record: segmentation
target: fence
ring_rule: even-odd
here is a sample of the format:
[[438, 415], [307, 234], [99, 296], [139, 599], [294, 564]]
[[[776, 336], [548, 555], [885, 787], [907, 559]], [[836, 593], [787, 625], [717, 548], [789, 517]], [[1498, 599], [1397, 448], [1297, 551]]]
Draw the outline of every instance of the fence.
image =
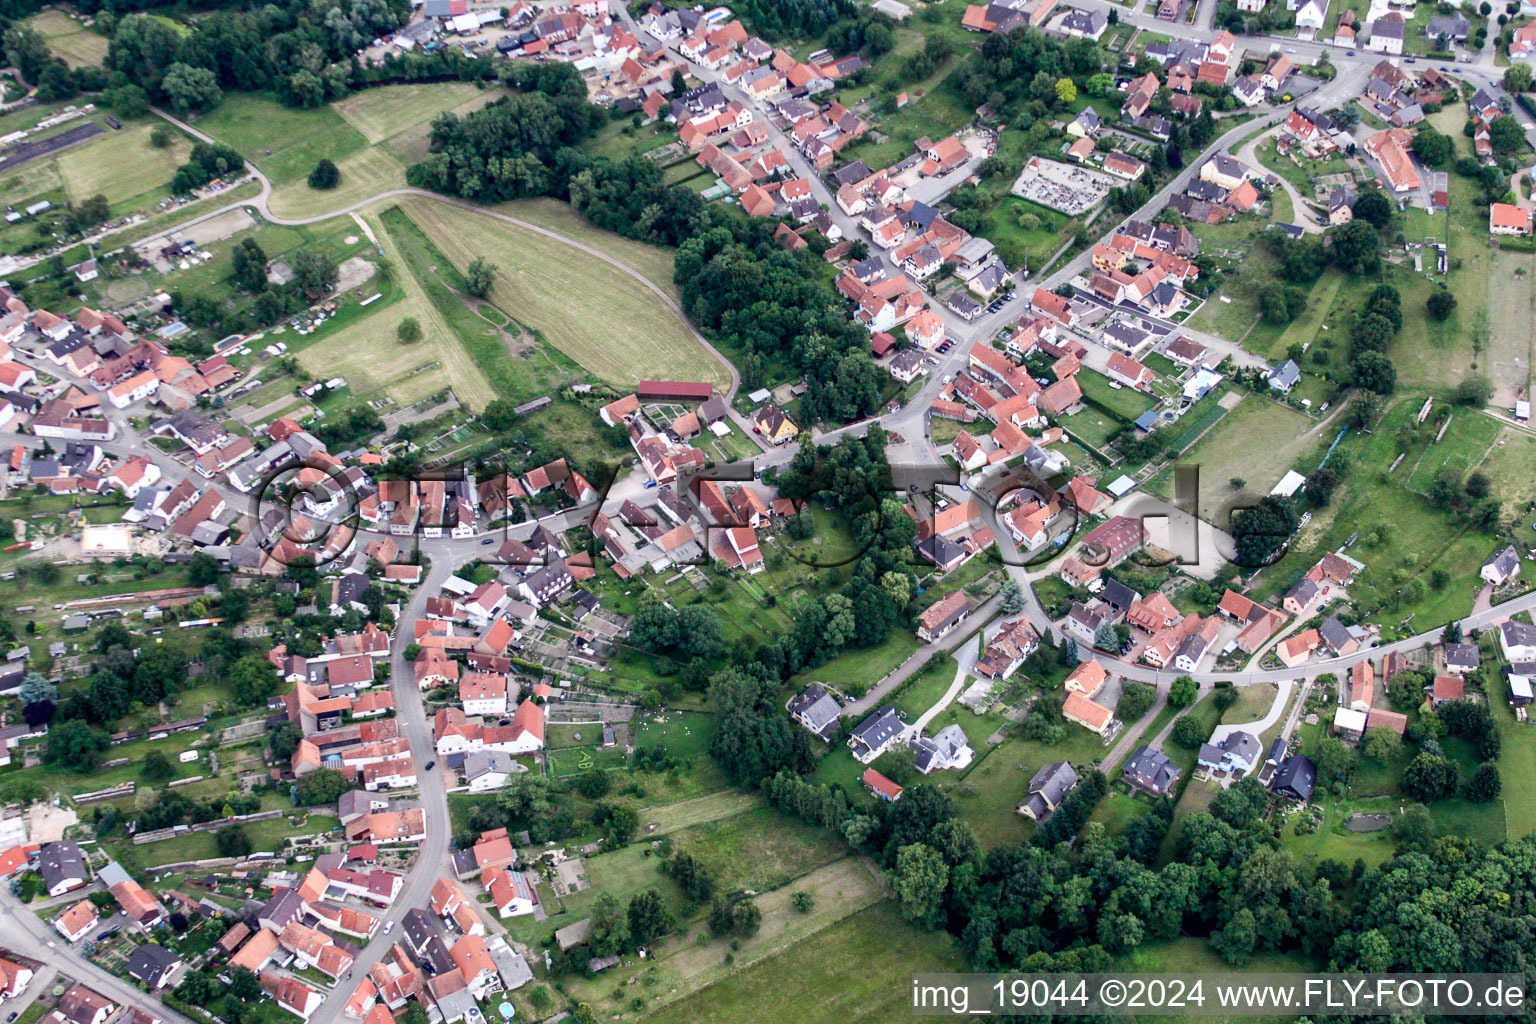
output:
[[232, 825], [270, 820], [283, 816], [288, 813], [281, 808], [244, 815], [237, 815], [191, 825], [177, 826], [134, 834], [133, 841], [135, 845], [139, 845], [167, 840], [178, 835], [215, 830]]

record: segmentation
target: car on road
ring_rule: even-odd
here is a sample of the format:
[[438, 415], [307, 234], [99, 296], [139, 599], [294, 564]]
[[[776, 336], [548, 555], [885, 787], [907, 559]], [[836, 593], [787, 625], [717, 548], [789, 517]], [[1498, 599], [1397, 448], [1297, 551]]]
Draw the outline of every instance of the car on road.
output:
[[1358, 55], [1356, 50], [1347, 50], [1347, 56], [1353, 57]]
[[424, 765], [424, 770], [428, 771], [432, 770], [435, 766], [435, 761], [429, 761]]
[[488, 545], [494, 543], [495, 538], [489, 537], [484, 539], [480, 542], [482, 546]]
[[7, 1016], [6, 1020], [7, 1024], [15, 1020], [19, 1013], [13, 1011]]
[[1406, 58], [1405, 63], [1410, 64], [1416, 64], [1417, 62], [1416, 58], [1409, 57], [1411, 58]]
[[1288, 54], [1294, 54], [1297, 52], [1295, 48], [1286, 48], [1285, 52]]
[[948, 384], [952, 382], [955, 378], [955, 374], [946, 374], [942, 379], [942, 384]]
[[395, 925], [395, 921], [388, 921], [383, 930], [384, 934], [389, 935]]

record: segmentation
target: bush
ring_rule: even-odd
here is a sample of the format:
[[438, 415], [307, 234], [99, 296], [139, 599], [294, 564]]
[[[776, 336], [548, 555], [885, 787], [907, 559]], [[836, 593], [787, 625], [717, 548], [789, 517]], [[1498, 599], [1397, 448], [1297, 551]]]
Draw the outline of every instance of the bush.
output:
[[1432, 318], [1438, 321], [1445, 321], [1457, 305], [1457, 299], [1447, 290], [1443, 288], [1432, 293], [1427, 300], [1427, 311]]
[[330, 159], [322, 158], [308, 176], [308, 187], [319, 190], [327, 190], [334, 189], [340, 183], [340, 174], [335, 164]]
[[1201, 723], [1195, 718], [1189, 715], [1185, 715], [1176, 720], [1171, 735], [1172, 741], [1179, 746], [1188, 749], [1196, 749], [1205, 741], [1206, 733]]

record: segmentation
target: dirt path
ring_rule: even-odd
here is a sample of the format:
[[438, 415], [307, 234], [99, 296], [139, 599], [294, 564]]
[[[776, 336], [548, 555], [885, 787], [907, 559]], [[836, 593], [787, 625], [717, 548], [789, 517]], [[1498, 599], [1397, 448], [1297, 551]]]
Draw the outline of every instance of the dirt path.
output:
[[1274, 173], [1283, 189], [1291, 198], [1294, 211], [1293, 222], [1306, 233], [1321, 234], [1323, 229], [1317, 222], [1312, 212], [1297, 189], [1284, 177], [1258, 160], [1256, 151], [1259, 143], [1277, 134], [1280, 129], [1276, 128], [1247, 141], [1236, 154], [1238, 159], [1254, 167]]

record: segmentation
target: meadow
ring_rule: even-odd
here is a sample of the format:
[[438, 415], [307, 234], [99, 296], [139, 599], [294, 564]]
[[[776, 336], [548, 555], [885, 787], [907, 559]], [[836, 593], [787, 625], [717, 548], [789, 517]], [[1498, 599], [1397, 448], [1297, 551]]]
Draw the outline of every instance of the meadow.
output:
[[488, 259], [500, 268], [491, 298], [501, 308], [598, 377], [618, 386], [632, 386], [641, 378], [707, 380], [723, 390], [730, 378], [725, 365], [705, 349], [682, 317], [617, 258], [585, 252], [568, 242], [436, 201], [413, 197], [402, 201], [401, 207], [461, 272], [475, 256]]
[[42, 35], [51, 52], [64, 60], [70, 68], [104, 65], [108, 50], [108, 39], [61, 10], [49, 9], [40, 12], [25, 21], [26, 26]]
[[[346, 375], [354, 393], [384, 391], [402, 407], [428, 396], [448, 385], [461, 402], [473, 410], [481, 409], [497, 395], [446, 319], [446, 314], [433, 303], [401, 254], [399, 246], [376, 212], [365, 215], [394, 271], [393, 279], [404, 291], [403, 299], [330, 334], [296, 353], [301, 364], [315, 376]], [[423, 340], [413, 345], [400, 344], [395, 334], [399, 322], [413, 316], [423, 329]], [[438, 364], [431, 373], [423, 369]]]
[[892, 983], [918, 973], [963, 970], [962, 958], [945, 932], [923, 932], [901, 919], [892, 902], [885, 901], [853, 915], [758, 964], [735, 973], [672, 1004], [649, 1019], [666, 1024], [733, 1024], [746, 1019], [782, 1024], [853, 1024], [890, 1021], [910, 1013], [910, 995], [906, 983]]

